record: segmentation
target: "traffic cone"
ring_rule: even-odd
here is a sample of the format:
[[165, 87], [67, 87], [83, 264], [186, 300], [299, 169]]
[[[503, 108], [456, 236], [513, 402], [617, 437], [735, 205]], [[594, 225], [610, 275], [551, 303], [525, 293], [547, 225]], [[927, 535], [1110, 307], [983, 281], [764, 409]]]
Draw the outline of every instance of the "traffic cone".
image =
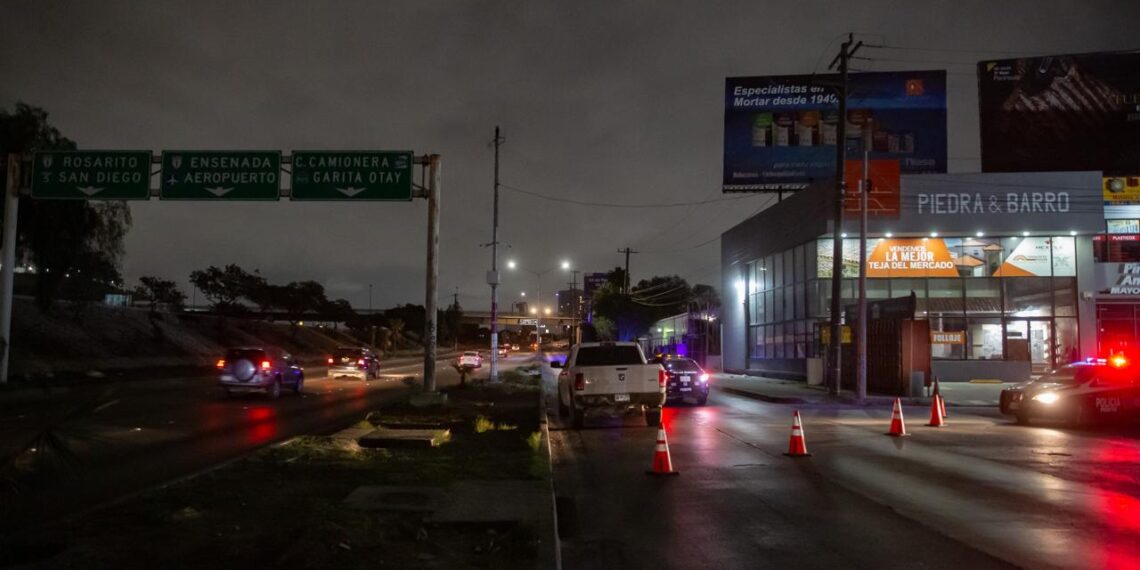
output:
[[926, 425], [930, 427], [944, 427], [945, 425], [942, 414], [941, 407], [941, 400], [939, 396], [936, 395], [932, 397], [931, 406], [931, 414], [929, 422]]
[[801, 420], [798, 410], [794, 410], [793, 421], [791, 434], [789, 442], [789, 451], [783, 455], [791, 457], [801, 457], [810, 456], [811, 454], [807, 452], [806, 443], [802, 429]]
[[890, 431], [885, 434], [886, 435], [898, 437], [907, 436], [905, 428], [900, 399], [896, 398], [894, 402], [890, 427]]
[[663, 426], [659, 427], [654, 455], [651, 468], [647, 473], [654, 475], [679, 475], [679, 472], [673, 470], [670, 453], [668, 446], [666, 432]]
[[940, 402], [941, 414], [944, 419], [948, 417], [946, 409], [945, 399], [941, 396], [940, 391], [940, 384], [936, 376], [934, 379], [934, 386], [933, 395], [938, 398], [939, 402]]

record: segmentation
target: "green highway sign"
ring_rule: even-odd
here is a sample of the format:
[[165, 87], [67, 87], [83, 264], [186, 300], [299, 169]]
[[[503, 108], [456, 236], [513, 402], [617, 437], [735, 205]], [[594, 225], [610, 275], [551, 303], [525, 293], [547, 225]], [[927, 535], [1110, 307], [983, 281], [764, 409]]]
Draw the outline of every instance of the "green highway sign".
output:
[[278, 200], [280, 192], [281, 151], [162, 151], [160, 193], [163, 200]]
[[293, 151], [291, 200], [412, 200], [412, 151]]
[[40, 151], [34, 154], [32, 169], [31, 194], [36, 199], [101, 199], [116, 200], [149, 198], [150, 186], [151, 151]]

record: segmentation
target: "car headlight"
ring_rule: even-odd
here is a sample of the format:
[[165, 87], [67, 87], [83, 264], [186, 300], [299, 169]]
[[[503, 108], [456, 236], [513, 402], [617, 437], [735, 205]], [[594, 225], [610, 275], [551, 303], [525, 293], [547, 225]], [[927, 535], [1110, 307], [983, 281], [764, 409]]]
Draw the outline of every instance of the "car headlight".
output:
[[1051, 404], [1056, 402], [1059, 398], [1058, 394], [1054, 392], [1047, 392], [1034, 396], [1033, 400], [1040, 402], [1044, 404]]

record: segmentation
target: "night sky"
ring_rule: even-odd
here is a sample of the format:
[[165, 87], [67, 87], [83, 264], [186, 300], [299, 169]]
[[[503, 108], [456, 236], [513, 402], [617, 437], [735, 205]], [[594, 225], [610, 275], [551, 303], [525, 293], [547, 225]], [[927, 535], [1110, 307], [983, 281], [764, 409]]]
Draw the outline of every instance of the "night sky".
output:
[[[948, 69], [950, 170], [959, 173], [979, 170], [975, 61], [994, 57], [1136, 49], [1140, 1], [1029, 1], [711, 2], [56, 2], [4, 2], [0, 28], [0, 105], [10, 109], [18, 99], [47, 109], [55, 126], [87, 149], [369, 149], [440, 153], [443, 160], [440, 298], [444, 306], [457, 285], [462, 305], [473, 310], [489, 307], [488, 268], [492, 190], [493, 127], [503, 127], [502, 182], [517, 189], [584, 201], [626, 204], [690, 202], [720, 198], [724, 77], [823, 72], [846, 31], [874, 34], [863, 39], [903, 49], [864, 50], [853, 66], [865, 70]], [[237, 263], [277, 281], [316, 279], [334, 296], [364, 308], [373, 282], [375, 307], [423, 300], [426, 203], [162, 203], [135, 203], [123, 270], [130, 283], [142, 274], [177, 279], [189, 294], [188, 273], [211, 264]], [[535, 271], [546, 270], [565, 258], [584, 272], [608, 270], [624, 260], [616, 250], [627, 245], [644, 252], [633, 257], [633, 277], [677, 273], [692, 282], [719, 284], [719, 233], [774, 201], [771, 197], [731, 195], [705, 205], [654, 209], [606, 208], [551, 202], [506, 189], [502, 192], [500, 240], [513, 246], [502, 254]], [[500, 301], [507, 303], [536, 288], [534, 276], [506, 273]], [[565, 287], [570, 275], [554, 270], [543, 279], [545, 293]]]

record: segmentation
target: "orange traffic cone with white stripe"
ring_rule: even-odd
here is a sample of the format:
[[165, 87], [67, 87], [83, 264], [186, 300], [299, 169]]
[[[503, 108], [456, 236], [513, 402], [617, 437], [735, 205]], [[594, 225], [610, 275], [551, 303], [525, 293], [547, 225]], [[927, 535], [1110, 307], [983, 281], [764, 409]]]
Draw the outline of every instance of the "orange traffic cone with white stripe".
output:
[[674, 471], [672, 465], [671, 458], [668, 446], [666, 432], [664, 426], [659, 427], [654, 455], [651, 468], [647, 473], [654, 475], [678, 475], [679, 471]]
[[804, 436], [799, 411], [795, 410], [793, 416], [793, 421], [791, 434], [789, 442], [789, 450], [785, 455], [791, 457], [801, 457], [810, 456], [811, 454], [807, 452], [806, 443]]
[[890, 431], [885, 434], [886, 435], [898, 437], [907, 436], [903, 416], [901, 405], [901, 399], [897, 398], [894, 402], [890, 427]]
[[927, 425], [929, 427], [945, 427], [944, 419], [943, 421], [941, 398], [937, 395], [933, 395], [931, 403], [931, 414], [930, 419]]

